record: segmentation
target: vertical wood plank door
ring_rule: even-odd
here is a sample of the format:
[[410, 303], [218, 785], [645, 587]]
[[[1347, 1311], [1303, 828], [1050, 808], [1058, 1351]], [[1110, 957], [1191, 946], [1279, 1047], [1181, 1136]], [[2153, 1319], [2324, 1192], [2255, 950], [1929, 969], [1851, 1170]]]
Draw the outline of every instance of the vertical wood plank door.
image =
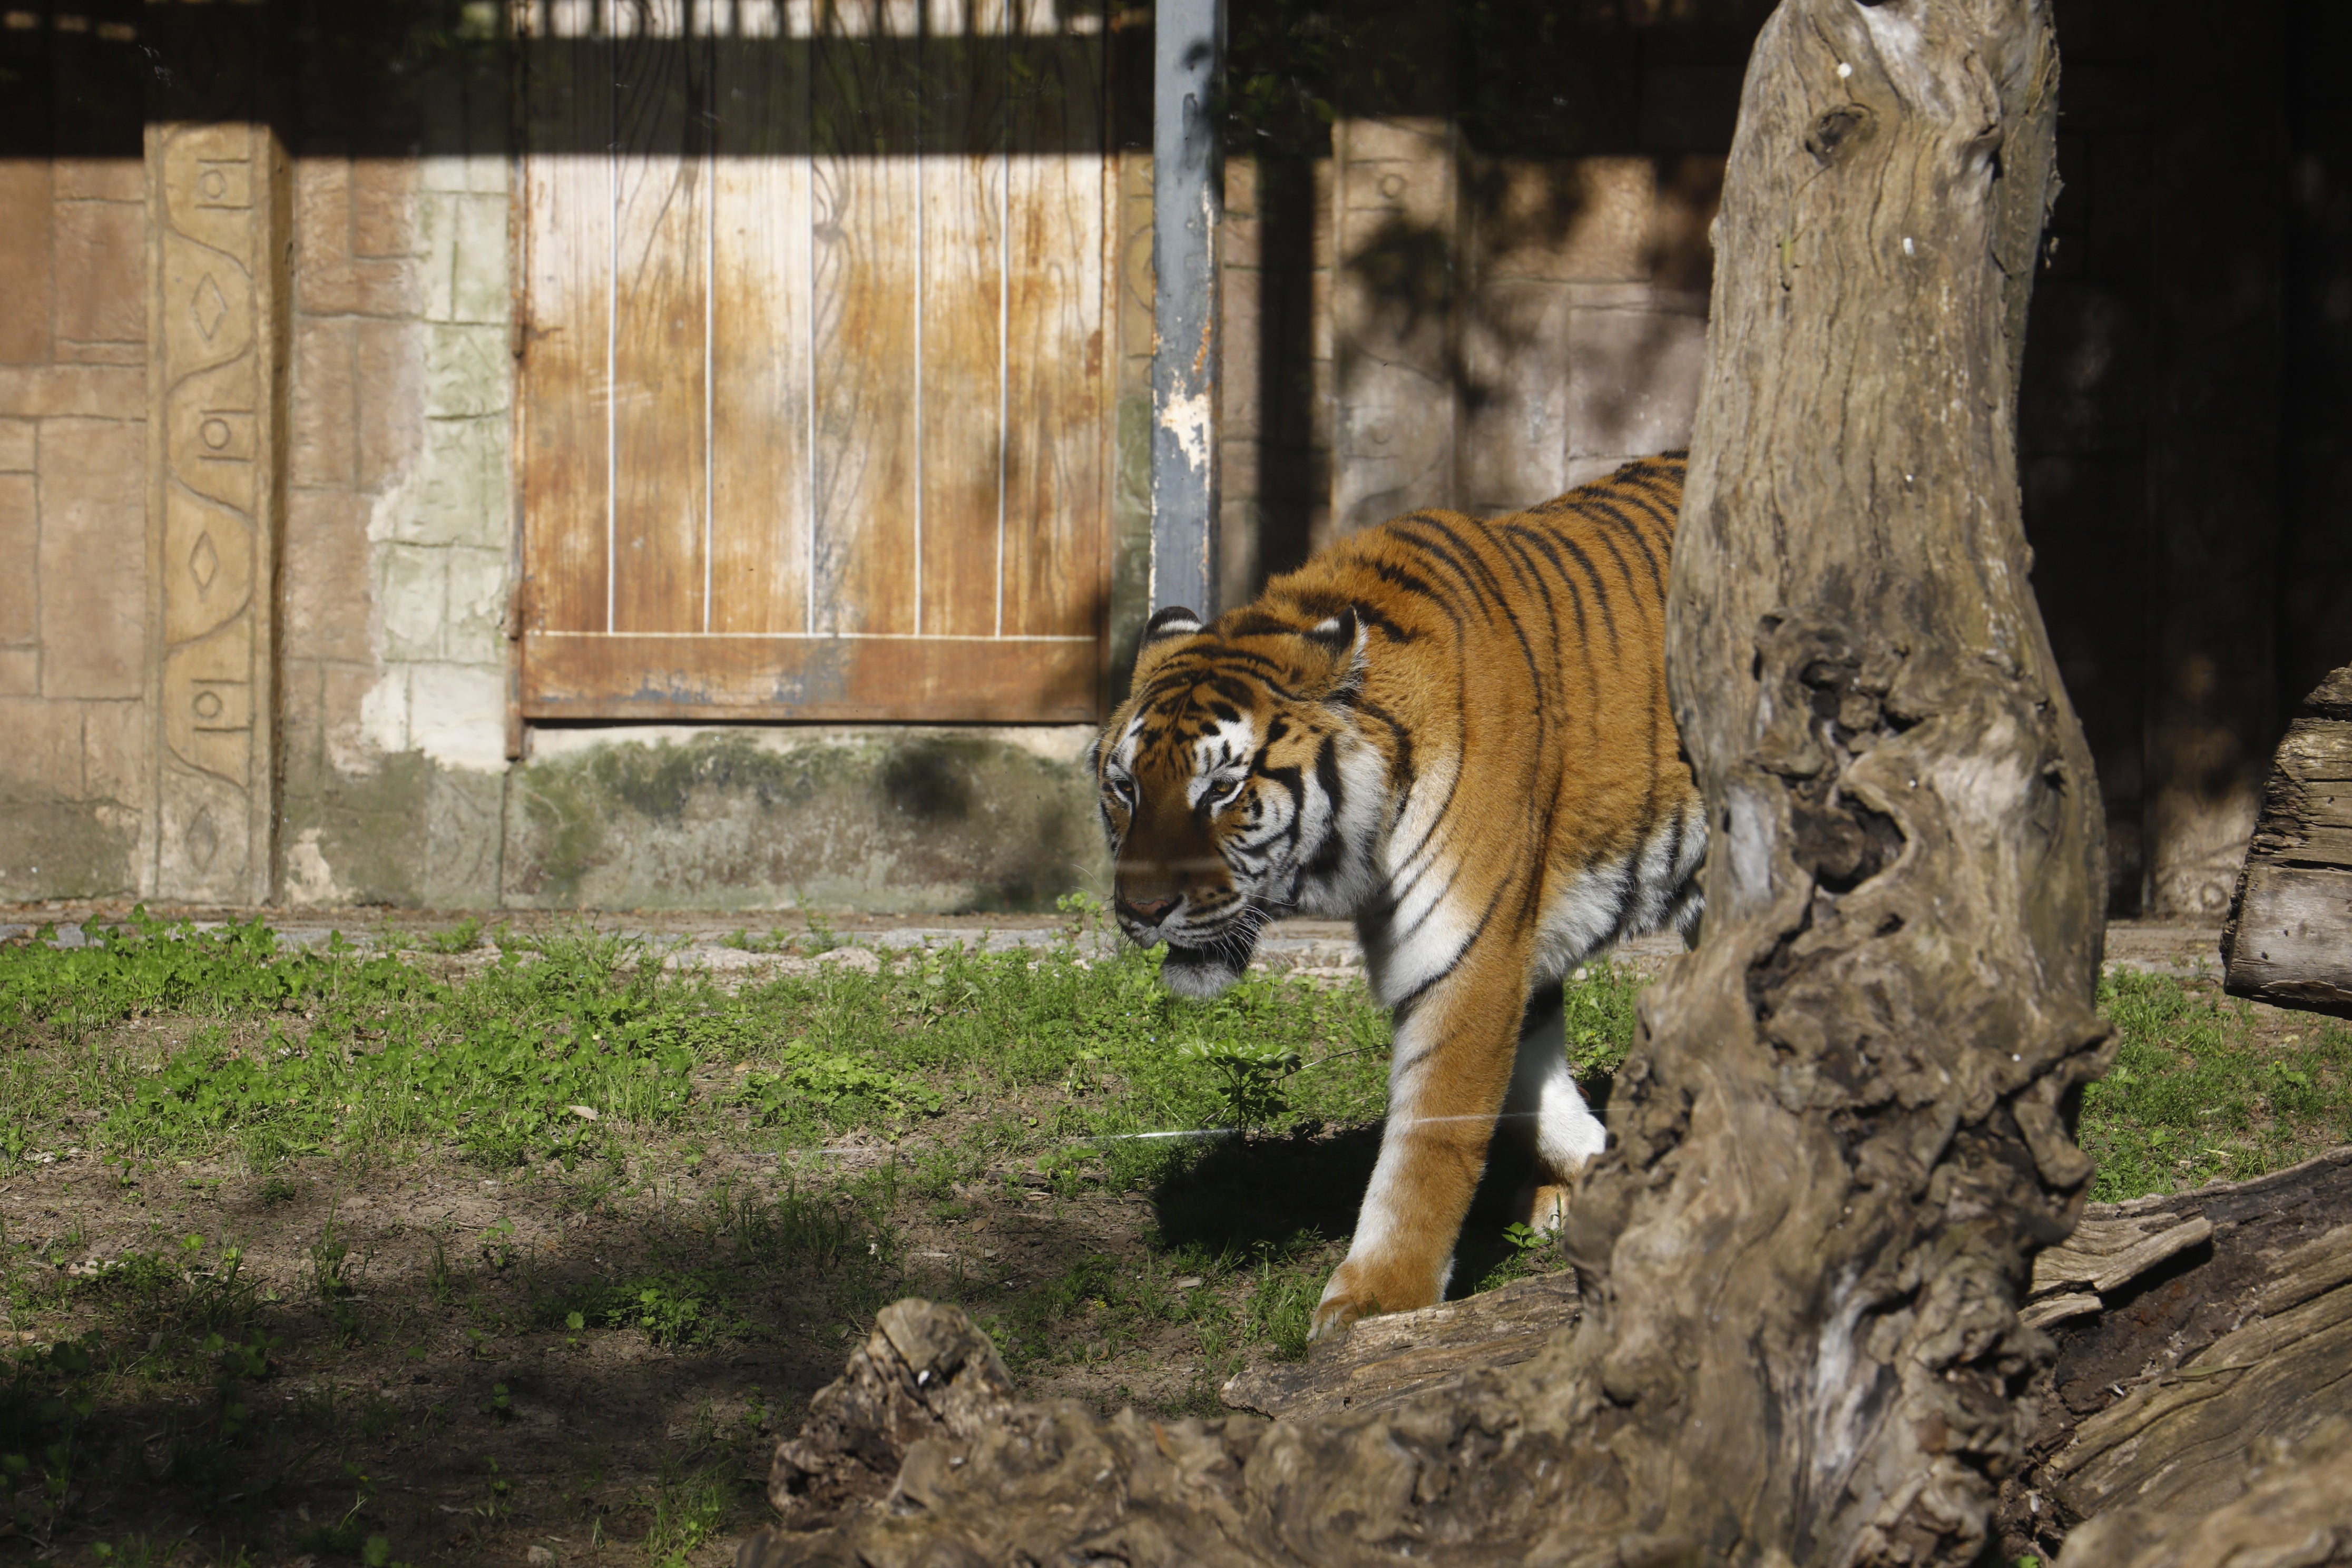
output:
[[516, 0], [525, 75], [520, 210], [520, 706], [524, 719], [1087, 721], [1100, 715], [1108, 587], [1111, 443], [1106, 18], [1097, 0]]

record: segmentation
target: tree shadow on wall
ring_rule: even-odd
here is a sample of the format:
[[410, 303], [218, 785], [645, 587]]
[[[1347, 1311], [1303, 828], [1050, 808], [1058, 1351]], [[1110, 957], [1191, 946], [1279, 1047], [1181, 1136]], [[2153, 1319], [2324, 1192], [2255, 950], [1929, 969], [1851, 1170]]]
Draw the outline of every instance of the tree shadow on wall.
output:
[[[1566, 316], [1528, 281], [1554, 282], [1582, 266], [1594, 279], [1639, 283], [1692, 300], [1704, 298], [1710, 274], [1707, 236], [1747, 57], [1769, 0], [1590, 0], [1575, 5], [1490, 0], [1443, 9], [1276, 3], [1235, 22], [1229, 60], [1228, 156], [1254, 161], [1256, 357], [1252, 383], [1236, 403], [1255, 408], [1255, 424], [1229, 421], [1229, 440], [1255, 446], [1254, 515], [1233, 516], [1255, 540], [1244, 586], [1252, 594], [1359, 519], [1330, 519], [1335, 408], [1375, 370], [1389, 373], [1402, 357], [1429, 378], [1433, 417], [1509, 419], [1518, 389], [1570, 372]], [[1336, 205], [1360, 200], [1318, 181], [1332, 153], [1331, 125], [1353, 117], [1453, 122], [1456, 200], [1442, 218], [1353, 208], [1336, 280], [1320, 276], [1336, 242], [1322, 232]], [[1633, 429], [1661, 361], [1688, 345], [1687, 323], [1629, 312], [1598, 348], [1582, 415], [1602, 429]], [[1428, 474], [1395, 492], [1400, 507], [1442, 494], [1479, 510], [1532, 503], [1507, 474]], [[1583, 234], [1613, 222], [1628, 180], [1643, 187], [1653, 219], [1638, 237]], [[1318, 359], [1319, 328], [1343, 296], [1347, 316]]]

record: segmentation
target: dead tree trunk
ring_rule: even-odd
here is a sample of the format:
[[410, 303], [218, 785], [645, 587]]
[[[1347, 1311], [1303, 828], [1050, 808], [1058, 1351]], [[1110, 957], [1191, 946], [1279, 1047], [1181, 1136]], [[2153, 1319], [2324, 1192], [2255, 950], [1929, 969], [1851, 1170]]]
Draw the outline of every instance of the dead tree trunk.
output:
[[[1596, 1266], [1588, 1294], [1593, 1365], [1627, 1432], [1612, 1447], [1662, 1521], [1696, 1517], [1710, 1552], [1757, 1561], [1776, 1546], [1801, 1562], [1939, 1563], [1973, 1557], [1995, 1487], [2021, 1447], [2015, 1396], [2046, 1343], [2013, 1310], [2032, 1253], [2072, 1229], [2091, 1166], [2068, 1136], [2069, 1095], [2105, 1066], [2105, 1030], [2093, 1012], [2105, 891], [2100, 793], [2029, 587], [2012, 439], [2024, 306], [2050, 195], [2057, 66], [2046, 5], [2031, 0], [1791, 0], [1759, 42], [1718, 228], [1713, 333], [1670, 601], [1668, 664], [1676, 719], [1714, 815], [1703, 947], [1653, 992], [1611, 1129], [1629, 1175], [1607, 1189], [1629, 1212], [1585, 1205], [1571, 1253]], [[1694, 1281], [1692, 1258], [1734, 1260]]]
[[2067, 1136], [2067, 1096], [2101, 1066], [2106, 1035], [2092, 1011], [2104, 887], [2098, 790], [2030, 592], [2014, 472], [2013, 405], [2025, 305], [2051, 176], [2056, 65], [2045, 0], [1784, 0], [1757, 43], [1720, 216], [1708, 368], [1670, 601], [1669, 667], [1678, 721], [1715, 815], [1705, 943], [1653, 990], [1612, 1110], [1612, 1144], [1579, 1193], [1568, 1242], [1588, 1286], [1579, 1330], [1523, 1363], [1410, 1402], [1315, 1421], [1154, 1424], [1062, 1406], [1014, 1406], [980, 1435], [917, 1443], [889, 1503], [835, 1531], [774, 1537], [754, 1562], [1093, 1561], [1345, 1564], [1420, 1560], [1572, 1564], [1965, 1563], [1982, 1545], [1996, 1482], [2024, 1443], [2016, 1397], [2050, 1343], [2016, 1312], [2033, 1251], [2068, 1234], [2091, 1167]]

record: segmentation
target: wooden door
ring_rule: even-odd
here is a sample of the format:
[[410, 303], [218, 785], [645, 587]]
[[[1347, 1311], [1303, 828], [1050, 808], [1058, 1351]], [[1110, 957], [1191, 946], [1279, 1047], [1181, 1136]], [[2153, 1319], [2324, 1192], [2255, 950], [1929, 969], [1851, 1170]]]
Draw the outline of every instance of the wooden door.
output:
[[533, 0], [523, 9], [526, 142], [521, 165], [521, 708], [524, 718], [772, 719], [1066, 721], [1098, 716], [1108, 560], [1108, 189], [1101, 0], [1053, 8], [1031, 0]]

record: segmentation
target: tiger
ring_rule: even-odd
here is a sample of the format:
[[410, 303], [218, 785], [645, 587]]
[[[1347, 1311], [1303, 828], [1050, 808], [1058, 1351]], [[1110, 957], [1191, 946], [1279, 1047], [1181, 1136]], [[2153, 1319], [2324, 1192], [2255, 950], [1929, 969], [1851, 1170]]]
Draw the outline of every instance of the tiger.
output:
[[1575, 1179], [1607, 1141], [1565, 1058], [1562, 977], [1620, 938], [1673, 928], [1695, 941], [1708, 824], [1668, 708], [1664, 666], [1664, 589], [1686, 464], [1679, 451], [1627, 463], [1605, 478], [1520, 512], [1485, 520], [1449, 510], [1417, 510], [1346, 538], [1270, 582], [1258, 600], [1207, 622], [1187, 607], [1160, 608], [1144, 626], [1129, 687], [1087, 752], [1113, 866], [1112, 914], [1126, 937], [1147, 949], [1165, 942], [1160, 977], [1181, 997], [1213, 998], [1243, 975], [1266, 921], [1294, 913], [1354, 920], [1372, 990], [1393, 1017], [1387, 1117], [1353, 1237], [1312, 1315], [1311, 1337], [1330, 1337], [1369, 1313], [1418, 1309], [1444, 1299], [1462, 1225], [1500, 1121], [1533, 1143], [1535, 1183], [1525, 1194], [1528, 1224], [1558, 1230]]

